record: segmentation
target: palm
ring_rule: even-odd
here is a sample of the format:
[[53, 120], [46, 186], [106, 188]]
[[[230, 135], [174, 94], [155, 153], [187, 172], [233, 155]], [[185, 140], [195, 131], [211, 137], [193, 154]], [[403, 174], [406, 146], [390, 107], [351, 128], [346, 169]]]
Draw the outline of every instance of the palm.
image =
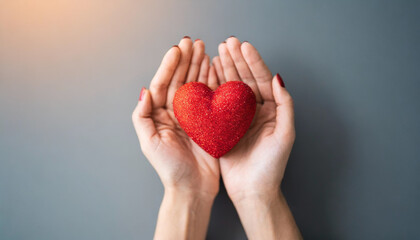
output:
[[[170, 176], [171, 180], [183, 185], [193, 183], [197, 183], [197, 181], [203, 181], [203, 179], [217, 179], [217, 181], [210, 181], [202, 182], [205, 186], [200, 186], [211, 192], [216, 192], [218, 188], [219, 168], [218, 162], [195, 144], [185, 133], [179, 126], [171, 110], [161, 108], [153, 111], [152, 118], [153, 119], [160, 138], [155, 149], [155, 153], [160, 155], [157, 159], [163, 159], [166, 171], [165, 176]], [[191, 188], [195, 186], [188, 186]]]
[[258, 104], [254, 121], [247, 133], [235, 147], [227, 154], [220, 159], [220, 163], [226, 188], [230, 190], [230, 195], [235, 195], [239, 192], [244, 190], [243, 186], [250, 188], [258, 188], [255, 185], [265, 184], [266, 187], [275, 188], [279, 186], [269, 186], [272, 182], [269, 173], [274, 170], [273, 166], [277, 164], [276, 162], [279, 149], [277, 141], [273, 134], [275, 127], [275, 122], [276, 118], [275, 111], [275, 103], [271, 102], [266, 102], [262, 105]]
[[233, 159], [245, 159], [249, 158], [251, 154], [259, 154], [258, 150], [265, 150], [261, 149], [262, 145], [266, 142], [268, 137], [273, 133], [275, 125], [275, 103], [270, 102], [266, 102], [263, 104], [257, 104], [256, 114], [255, 115], [254, 120], [249, 129], [245, 135], [234, 149], [227, 154], [224, 158]]

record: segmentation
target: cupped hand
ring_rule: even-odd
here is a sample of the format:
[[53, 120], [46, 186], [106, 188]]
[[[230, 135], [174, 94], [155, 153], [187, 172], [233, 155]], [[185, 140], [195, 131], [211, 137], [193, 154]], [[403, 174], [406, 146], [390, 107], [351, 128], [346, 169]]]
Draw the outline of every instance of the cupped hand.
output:
[[173, 112], [172, 102], [177, 89], [187, 82], [198, 81], [213, 87], [217, 87], [217, 79], [214, 67], [210, 67], [209, 56], [205, 54], [205, 47], [203, 41], [197, 39], [194, 43], [188, 37], [182, 39], [178, 45], [172, 47], [165, 55], [160, 66], [151, 82], [149, 90], [143, 89], [138, 103], [132, 115], [133, 122], [143, 152], [157, 172], [166, 190], [176, 189], [180, 191], [214, 197], [219, 189], [219, 162], [208, 154], [192, 141], [179, 126]]
[[220, 83], [237, 80], [243, 81], [251, 87], [257, 99], [257, 107], [254, 119], [247, 133], [234, 148], [220, 159], [221, 174], [228, 193], [234, 203], [249, 196], [263, 196], [279, 194], [280, 186], [288, 159], [294, 142], [295, 136], [293, 102], [291, 97], [285, 87], [280, 75], [273, 76], [256, 49], [248, 42], [241, 43], [237, 38], [231, 37], [219, 45], [219, 56], [212, 60]]

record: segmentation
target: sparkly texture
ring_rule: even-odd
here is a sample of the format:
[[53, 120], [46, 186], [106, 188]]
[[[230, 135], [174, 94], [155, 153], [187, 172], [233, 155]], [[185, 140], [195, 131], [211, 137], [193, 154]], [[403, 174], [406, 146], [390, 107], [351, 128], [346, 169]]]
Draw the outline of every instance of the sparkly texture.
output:
[[239, 81], [230, 81], [218, 87], [216, 91], [213, 91], [204, 84], [197, 82], [191, 82], [184, 85], [176, 92], [173, 103], [174, 113], [180, 125], [191, 139], [199, 145], [203, 149], [215, 158], [221, 157], [234, 147], [245, 134], [250, 126], [256, 111], [256, 98], [251, 88], [244, 83]]

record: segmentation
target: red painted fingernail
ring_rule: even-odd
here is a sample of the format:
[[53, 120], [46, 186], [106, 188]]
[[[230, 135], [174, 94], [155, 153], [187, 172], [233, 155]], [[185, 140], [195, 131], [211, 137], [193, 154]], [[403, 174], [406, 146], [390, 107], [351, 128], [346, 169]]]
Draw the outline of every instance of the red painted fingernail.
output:
[[186, 36], [182, 37], [185, 38], [191, 39], [190, 36]]
[[236, 36], [232, 35], [228, 38], [234, 37]]
[[144, 86], [141, 90], [139, 100], [140, 102], [142, 100], [145, 93], [145, 89]]
[[179, 48], [179, 46], [178, 45], [174, 45], [171, 47], [175, 47]]
[[278, 79], [280, 86], [281, 84], [281, 87], [285, 88], [285, 85], [283, 80], [279, 74], [278, 72], [276, 75], [277, 81]]
[[221, 42], [224, 43], [226, 43], [226, 41]]
[[195, 39], [195, 41], [199, 41], [201, 39]]

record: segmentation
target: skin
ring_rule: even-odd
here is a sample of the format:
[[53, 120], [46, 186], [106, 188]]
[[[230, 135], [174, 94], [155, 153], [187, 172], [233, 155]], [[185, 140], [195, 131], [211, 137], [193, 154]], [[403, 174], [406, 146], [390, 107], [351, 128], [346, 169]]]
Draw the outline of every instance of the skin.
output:
[[212, 203], [219, 190], [220, 169], [218, 160], [209, 155], [191, 140], [179, 126], [173, 112], [172, 103], [175, 91], [187, 81], [197, 81], [216, 86], [217, 79], [213, 67], [209, 67], [209, 58], [204, 52], [204, 43], [200, 40], [193, 43], [190, 38], [183, 38], [177, 47], [173, 47], [166, 53], [158, 70], [151, 82], [149, 90], [144, 90], [142, 98], [138, 103], [132, 115], [133, 124], [137, 133], [142, 151], [157, 172], [164, 186], [165, 192], [158, 218], [155, 234], [155, 239], [173, 239], [174, 235], [178, 239], [204, 239], [208, 225]]
[[[159, 68], [150, 85], [150, 90], [145, 90], [133, 113], [133, 121], [139, 140], [142, 151], [160, 176], [165, 192], [158, 218], [155, 235], [155, 239], [205, 239], [212, 204], [219, 189], [219, 180], [222, 175], [228, 193], [238, 212], [248, 237], [252, 239], [297, 239], [302, 238], [280, 189], [280, 185], [295, 136], [293, 110], [293, 101], [286, 89], [280, 86], [279, 82], [271, 73], [254, 47], [248, 43], [242, 43], [232, 36], [219, 46], [219, 56], [214, 58], [210, 67], [209, 58], [204, 52], [204, 43], [200, 40], [193, 43], [189, 38], [182, 39], [177, 47], [173, 47], [166, 53]], [[204, 83], [214, 90], [221, 84], [235, 80], [245, 81], [253, 90], [257, 99], [257, 111], [250, 129], [240, 142], [227, 154], [219, 159], [215, 159], [205, 152], [190, 139], [179, 126], [173, 112], [172, 103], [176, 90], [187, 82], [196, 81]]]
[[256, 49], [248, 42], [241, 43], [237, 38], [231, 37], [219, 45], [219, 57], [213, 58], [213, 64], [217, 70], [217, 74], [223, 83], [227, 81], [242, 80], [252, 88], [257, 100], [256, 116], [248, 131], [238, 144], [229, 152], [220, 158], [221, 173], [226, 189], [238, 212], [248, 237], [252, 239], [300, 239], [301, 237], [298, 229], [280, 188], [286, 166], [295, 138], [293, 101], [287, 90], [281, 86], [277, 77], [273, 76]]

